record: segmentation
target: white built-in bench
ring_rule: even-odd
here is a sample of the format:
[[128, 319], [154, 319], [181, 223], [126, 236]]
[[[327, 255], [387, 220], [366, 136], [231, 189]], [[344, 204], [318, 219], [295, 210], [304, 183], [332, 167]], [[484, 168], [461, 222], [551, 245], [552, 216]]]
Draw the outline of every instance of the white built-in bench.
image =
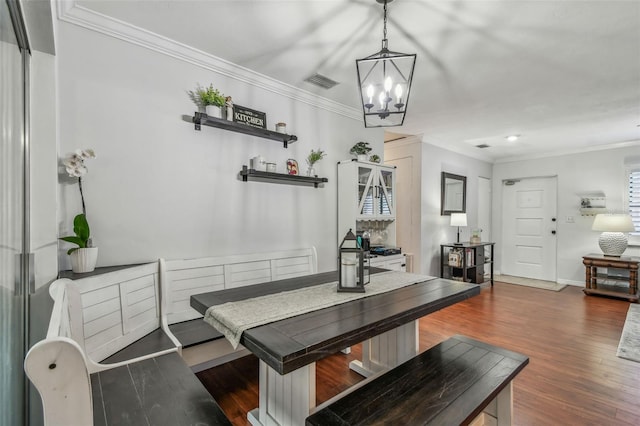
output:
[[[51, 284], [50, 291], [54, 304], [46, 339], [33, 346], [25, 358], [25, 371], [40, 393], [43, 403], [45, 424], [118, 424], [120, 415], [131, 416], [140, 424], [229, 424], [225, 416], [192, 373], [185, 379], [185, 371], [198, 371], [246, 354], [244, 348], [234, 351], [228, 341], [202, 320], [202, 316], [189, 305], [190, 296], [194, 294], [309, 274], [318, 271], [315, 248], [267, 253], [155, 262], [73, 280], [60, 279]], [[170, 403], [182, 407], [184, 416], [177, 420], [175, 415], [159, 415], [165, 423], [159, 423], [157, 406]], [[122, 396], [140, 394], [155, 396], [153, 400], [138, 399], [125, 407], [120, 407], [125, 400]], [[183, 384], [172, 388], [171, 377], [178, 377]], [[170, 365], [173, 373], [162, 373]], [[181, 353], [191, 370], [183, 363]]]

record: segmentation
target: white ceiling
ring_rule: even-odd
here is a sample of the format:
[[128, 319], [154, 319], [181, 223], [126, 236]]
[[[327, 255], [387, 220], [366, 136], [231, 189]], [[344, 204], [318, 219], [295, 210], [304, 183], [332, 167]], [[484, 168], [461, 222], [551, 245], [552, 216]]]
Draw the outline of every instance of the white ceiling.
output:
[[[640, 144], [640, 1], [511, 0], [507, 1], [451, 0], [396, 0], [388, 5], [388, 37], [390, 50], [418, 54], [408, 111], [404, 126], [389, 128], [394, 134], [422, 134], [426, 142], [476, 157], [499, 161], [536, 155], [589, 149], [604, 145]], [[360, 108], [354, 60], [379, 51], [382, 37], [382, 6], [374, 0], [222, 0], [196, 1], [190, 0], [148, 1], [87, 0], [77, 2], [85, 7], [164, 36], [297, 87], [352, 107]], [[341, 83], [328, 91], [303, 81], [316, 72]], [[519, 141], [509, 144], [504, 137], [513, 134], [522, 135]], [[474, 147], [483, 143], [491, 146], [485, 149]]]

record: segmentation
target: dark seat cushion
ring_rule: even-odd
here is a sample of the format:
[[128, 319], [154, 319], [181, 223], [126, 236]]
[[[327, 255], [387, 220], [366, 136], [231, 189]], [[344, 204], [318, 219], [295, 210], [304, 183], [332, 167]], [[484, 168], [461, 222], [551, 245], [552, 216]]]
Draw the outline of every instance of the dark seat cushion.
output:
[[318, 426], [383, 424], [404, 425], [462, 425], [470, 423], [528, 363], [528, 357], [482, 342], [457, 335], [435, 346], [387, 372], [308, 417], [305, 424]]
[[224, 337], [223, 335], [201, 318], [169, 325], [169, 329], [185, 348]]
[[156, 426], [199, 425], [232, 425], [222, 410], [178, 354], [176, 352], [92, 374], [91, 379], [95, 426], [124, 425], [152, 425]]

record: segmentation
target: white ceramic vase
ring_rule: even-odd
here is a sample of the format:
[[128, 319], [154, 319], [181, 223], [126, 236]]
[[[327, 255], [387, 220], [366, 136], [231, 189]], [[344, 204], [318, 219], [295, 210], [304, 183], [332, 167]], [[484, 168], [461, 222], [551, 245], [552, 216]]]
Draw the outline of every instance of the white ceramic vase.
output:
[[368, 159], [367, 154], [358, 154], [357, 157], [357, 161], [362, 162], [366, 162]]
[[309, 167], [307, 171], [307, 176], [314, 177], [316, 176], [316, 172], [314, 167]]
[[72, 271], [75, 273], [82, 273], [91, 272], [95, 269], [96, 261], [97, 263], [98, 247], [91, 247], [89, 248], [80, 248], [72, 252], [70, 255], [72, 267]]
[[206, 113], [208, 117], [222, 118], [222, 110], [220, 106], [212, 105], [206, 105], [205, 110]]

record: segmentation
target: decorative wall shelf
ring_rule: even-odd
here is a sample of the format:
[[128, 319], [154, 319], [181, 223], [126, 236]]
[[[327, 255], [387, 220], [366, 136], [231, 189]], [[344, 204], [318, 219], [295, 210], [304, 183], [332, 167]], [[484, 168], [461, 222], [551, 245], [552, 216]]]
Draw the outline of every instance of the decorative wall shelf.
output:
[[288, 175], [288, 174], [267, 172], [250, 169], [245, 165], [244, 165], [240, 174], [245, 182], [249, 180], [266, 181], [270, 181], [278, 183], [285, 183], [303, 185], [312, 185], [317, 189], [319, 184], [327, 183], [329, 179], [315, 176]]
[[592, 216], [603, 213], [607, 213], [606, 202], [606, 197], [602, 194], [594, 194], [590, 195], [581, 195], [581, 204], [580, 211], [582, 216]]
[[196, 112], [192, 119], [195, 126], [195, 130], [201, 130], [202, 125], [213, 127], [263, 138], [277, 141], [283, 143], [284, 148], [287, 148], [289, 143], [297, 142], [297, 136], [291, 135], [254, 127], [244, 124], [208, 116], [204, 113]]

